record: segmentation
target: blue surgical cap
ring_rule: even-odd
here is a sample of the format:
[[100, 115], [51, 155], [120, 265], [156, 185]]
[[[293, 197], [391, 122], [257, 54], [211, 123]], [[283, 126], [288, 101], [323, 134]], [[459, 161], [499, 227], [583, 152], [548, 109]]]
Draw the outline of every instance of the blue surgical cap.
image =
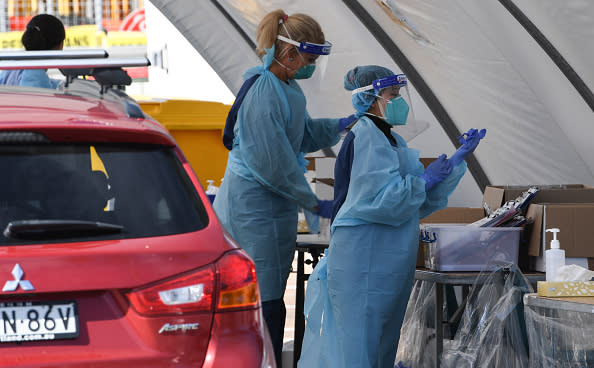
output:
[[[348, 71], [344, 78], [344, 89], [351, 91], [363, 87], [371, 85], [374, 80], [394, 75], [392, 71], [384, 67], [373, 65], [368, 65], [366, 66], [358, 66]], [[356, 116], [359, 117], [366, 113], [375, 99], [375, 94], [373, 90], [367, 90], [369, 91], [360, 92], [352, 96], [352, 104], [356, 111]]]

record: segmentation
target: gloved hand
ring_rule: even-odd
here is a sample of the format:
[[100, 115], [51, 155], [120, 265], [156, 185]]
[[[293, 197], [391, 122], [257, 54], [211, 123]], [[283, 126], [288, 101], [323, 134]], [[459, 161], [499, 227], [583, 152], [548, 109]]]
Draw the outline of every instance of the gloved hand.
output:
[[317, 210], [315, 213], [321, 217], [327, 218], [331, 218], [332, 217], [333, 207], [333, 201], [329, 200], [318, 200], [318, 203]]
[[305, 154], [301, 152], [297, 155], [297, 157], [298, 163], [304, 173], [307, 172], [307, 166], [309, 165], [309, 161], [305, 158]]
[[471, 153], [475, 150], [479, 143], [481, 139], [485, 137], [486, 133], [486, 128], [479, 131], [476, 129], [470, 129], [468, 132], [459, 137], [459, 142], [463, 144], [451, 157], [450, 160], [452, 166], [456, 166], [461, 162]]
[[451, 172], [453, 167], [449, 159], [447, 159], [445, 154], [443, 154], [437, 158], [437, 159], [427, 166], [424, 173], [422, 177], [426, 182], [425, 190], [428, 191], [434, 186], [444, 180]]
[[339, 119], [339, 130], [342, 131], [348, 126], [358, 119], [354, 114], [350, 115], [350, 116]]

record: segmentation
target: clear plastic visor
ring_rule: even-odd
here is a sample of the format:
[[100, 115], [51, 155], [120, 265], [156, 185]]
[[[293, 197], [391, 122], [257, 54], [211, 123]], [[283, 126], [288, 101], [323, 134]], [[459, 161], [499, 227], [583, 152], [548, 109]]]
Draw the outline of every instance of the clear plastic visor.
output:
[[411, 93], [408, 84], [408, 80], [404, 74], [397, 74], [395, 75], [375, 80], [370, 85], [359, 88], [352, 91], [353, 95], [357, 93], [367, 93], [375, 96], [381, 99], [386, 99], [385, 95], [386, 89], [397, 87], [399, 88], [399, 94], [398, 98], [403, 98], [409, 106], [409, 111], [405, 125], [398, 125], [393, 127], [392, 130], [401, 136], [407, 142], [411, 140], [429, 128], [430, 125], [428, 121], [420, 120], [416, 115]]
[[[315, 88], [317, 90], [321, 89], [325, 77], [328, 64], [329, 55], [331, 51], [332, 44], [326, 40], [325, 44], [319, 44], [307, 42], [298, 42], [278, 34], [277, 38], [282, 41], [290, 44], [296, 47], [299, 52], [300, 56], [306, 64], [315, 64], [315, 72], [309, 80], [308, 84], [312, 84]], [[310, 63], [310, 60], [312, 55], [316, 56], [316, 60]]]

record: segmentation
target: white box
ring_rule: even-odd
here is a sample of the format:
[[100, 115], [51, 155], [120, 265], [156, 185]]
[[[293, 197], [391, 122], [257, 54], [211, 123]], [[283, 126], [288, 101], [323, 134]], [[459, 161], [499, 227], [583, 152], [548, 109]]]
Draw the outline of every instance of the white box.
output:
[[329, 178], [334, 179], [334, 169], [336, 158], [332, 157], [325, 157], [323, 158], [315, 158], [315, 174], [316, 178]]
[[333, 200], [334, 198], [334, 190], [333, 186], [319, 180], [316, 180], [315, 185], [315, 193], [318, 198], [318, 199], [325, 200]]

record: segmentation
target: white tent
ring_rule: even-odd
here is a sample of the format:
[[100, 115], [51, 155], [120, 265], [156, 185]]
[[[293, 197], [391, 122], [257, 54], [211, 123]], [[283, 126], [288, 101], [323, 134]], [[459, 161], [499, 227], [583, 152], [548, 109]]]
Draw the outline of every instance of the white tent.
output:
[[409, 146], [419, 149], [422, 157], [435, 157], [442, 153], [452, 154], [457, 144], [456, 137], [470, 128], [487, 128], [487, 135], [469, 162], [469, 171], [450, 201], [450, 205], [479, 206], [483, 187], [489, 184], [527, 185], [532, 184], [594, 184], [594, 41], [594, 2], [590, 0], [493, 0], [487, 1], [461, 0], [150, 0], [200, 53], [233, 92], [239, 91], [244, 70], [260, 63], [255, 53], [255, 29], [260, 19], [269, 11], [281, 8], [289, 14], [300, 12], [311, 15], [321, 24], [327, 39], [334, 44], [323, 86], [302, 84], [308, 97], [308, 110], [313, 117], [345, 116], [351, 113], [350, 94], [342, 88], [342, 79], [347, 70], [357, 65], [376, 64], [407, 74], [411, 87], [412, 109], [409, 120], [412, 126], [428, 125], [428, 129], [409, 140]]

